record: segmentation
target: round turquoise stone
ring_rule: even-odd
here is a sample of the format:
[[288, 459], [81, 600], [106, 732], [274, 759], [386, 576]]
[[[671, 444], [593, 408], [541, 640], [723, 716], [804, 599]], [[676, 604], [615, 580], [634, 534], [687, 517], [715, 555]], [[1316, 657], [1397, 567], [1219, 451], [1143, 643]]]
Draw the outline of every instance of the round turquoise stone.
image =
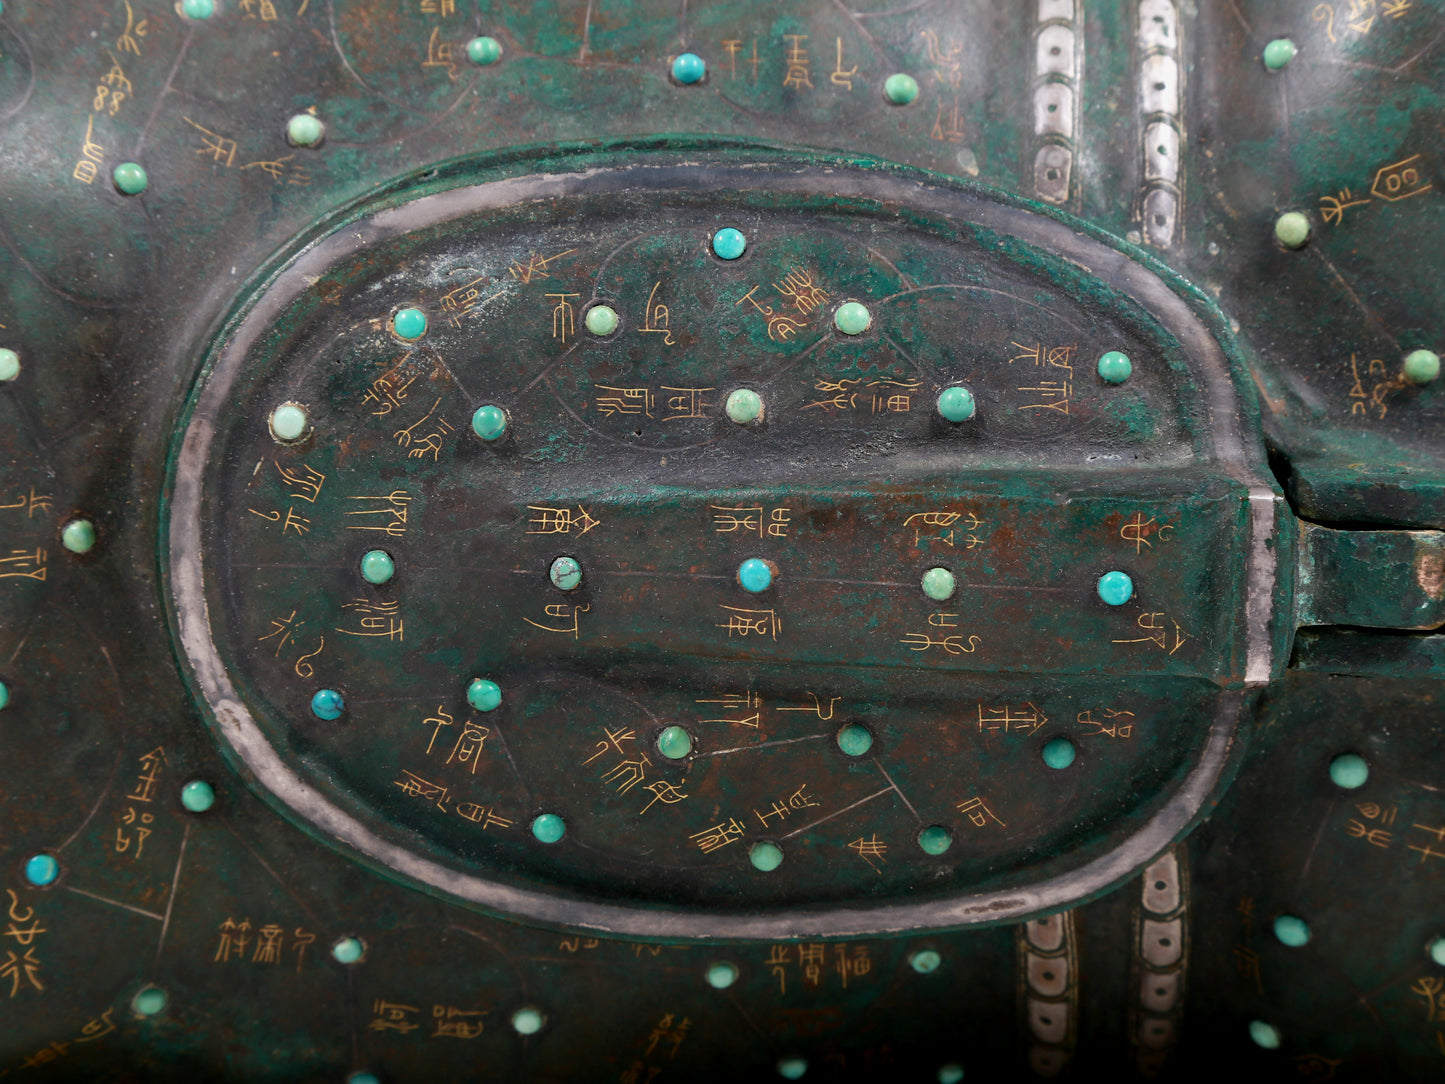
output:
[[324, 125], [317, 117], [309, 113], [298, 113], [289, 119], [287, 125], [287, 138], [294, 145], [307, 148], [319, 145], [324, 137]]
[[556, 843], [564, 837], [566, 829], [564, 820], [559, 816], [554, 814], [542, 814], [534, 819], [531, 826], [534, 837], [541, 842], [547, 844]]
[[757, 393], [749, 389], [739, 389], [731, 392], [725, 403], [725, 412], [731, 421], [740, 425], [751, 423], [761, 416], [763, 408], [762, 400]]
[[732, 986], [737, 980], [740, 974], [739, 970], [734, 964], [724, 961], [718, 961], [710, 965], [705, 974], [705, 981], [715, 989], [725, 989]]
[[592, 334], [601, 337], [611, 335], [617, 330], [620, 320], [618, 313], [610, 306], [603, 304], [597, 304], [588, 309], [585, 318], [585, 325]]
[[331, 951], [333, 957], [337, 962], [347, 965], [355, 964], [361, 960], [365, 952], [365, 946], [359, 938], [353, 937], [344, 937], [333, 944]]
[[531, 1035], [537, 1033], [543, 1027], [544, 1017], [540, 1010], [528, 1007], [517, 1010], [511, 1017], [511, 1023], [515, 1031], [522, 1035]]
[[284, 443], [295, 443], [307, 434], [309, 420], [304, 408], [294, 403], [284, 403], [273, 410], [269, 420], [269, 426], [274, 439]]
[[25, 863], [25, 879], [32, 885], [39, 887], [47, 886], [55, 882], [58, 877], [60, 868], [56, 858], [48, 854], [38, 854], [33, 856]]
[[116, 166], [113, 171], [113, 183], [117, 190], [126, 195], [138, 195], [146, 189], [148, 182], [148, 177], [145, 169], [136, 163], [126, 162]]
[[561, 590], [571, 591], [580, 585], [582, 578], [582, 571], [579, 563], [573, 557], [563, 556], [555, 559], [552, 563], [549, 570], [549, 577], [554, 586]]
[[383, 550], [372, 550], [364, 554], [361, 560], [360, 569], [362, 577], [368, 582], [374, 585], [384, 584], [393, 578], [395, 571], [395, 566], [393, 558]]
[[965, 1074], [962, 1066], [956, 1063], [949, 1063], [940, 1067], [937, 1074], [938, 1084], [959, 1084], [964, 1078]]
[[919, 91], [918, 83], [912, 76], [902, 73], [890, 75], [885, 81], [883, 90], [884, 96], [889, 103], [895, 105], [906, 105], [911, 103], [918, 97]]
[[344, 699], [338, 691], [327, 689], [321, 689], [314, 694], [311, 700], [311, 709], [314, 715], [323, 720], [331, 721], [340, 717], [344, 710]]
[[1310, 939], [1311, 934], [1308, 926], [1305, 921], [1294, 915], [1279, 915], [1274, 922], [1274, 933], [1278, 940], [1283, 944], [1290, 947], [1300, 947], [1306, 944]]
[[849, 301], [839, 306], [834, 315], [834, 323], [837, 330], [846, 335], [858, 335], [866, 331], [871, 324], [871, 315], [865, 306], [855, 301]]
[[699, 82], [706, 76], [706, 62], [696, 54], [689, 52], [678, 55], [673, 61], [671, 69], [674, 80], [682, 84], [691, 85]]
[[1309, 220], [1303, 213], [1291, 211], [1279, 216], [1275, 224], [1274, 231], [1277, 239], [1286, 248], [1297, 249], [1303, 246], [1309, 239], [1311, 230]]
[[486, 679], [476, 678], [469, 684], [467, 692], [467, 699], [470, 705], [478, 711], [487, 712], [493, 711], [500, 705], [502, 698], [500, 686], [496, 683]]
[[190, 812], [201, 813], [209, 811], [215, 804], [215, 794], [211, 784], [201, 780], [192, 780], [184, 785], [181, 791], [181, 801], [184, 808]]
[[159, 1014], [164, 1011], [168, 1003], [168, 995], [161, 989], [154, 986], [149, 986], [138, 991], [131, 1001], [131, 1008], [138, 1015], [145, 1017], [151, 1017]]
[[1277, 1049], [1281, 1044], [1281, 1036], [1277, 1028], [1263, 1021], [1255, 1020], [1250, 1023], [1248, 1028], [1250, 1037], [1259, 1047], [1269, 1050]]
[[673, 725], [665, 728], [659, 735], [657, 742], [657, 749], [663, 757], [674, 760], [679, 760], [686, 757], [691, 753], [693, 746], [692, 739], [686, 730], [680, 726]]
[[502, 54], [502, 46], [498, 40], [489, 36], [479, 36], [471, 39], [467, 44], [466, 49], [469, 61], [480, 66], [488, 66], [497, 62]]
[[959, 386], [944, 388], [937, 399], [937, 408], [941, 416], [951, 423], [960, 423], [973, 417], [976, 409], [974, 396], [969, 389]]
[[909, 959], [910, 965], [915, 972], [922, 974], [929, 974], [937, 970], [942, 962], [940, 954], [933, 950], [921, 950], [912, 954]]
[[13, 350], [6, 348], [0, 348], [0, 382], [8, 382], [13, 380], [19, 375], [20, 369], [19, 355]]
[[956, 590], [956, 578], [950, 570], [940, 567], [936, 567], [926, 571], [922, 579], [922, 588], [926, 596], [933, 601], [945, 601], [953, 596]]
[[393, 326], [396, 334], [401, 338], [408, 341], [413, 341], [421, 337], [427, 329], [427, 317], [420, 309], [413, 307], [408, 307], [398, 310], [393, 318]]
[[0, 680], [0, 709], [7, 707], [10, 701], [11, 697], [10, 691], [8, 685]]
[[359, 1071], [351, 1074], [346, 1078], [348, 1084], [381, 1084], [380, 1078], [376, 1074], [365, 1071]]
[[1263, 50], [1262, 57], [1265, 66], [1272, 71], [1278, 71], [1287, 66], [1297, 53], [1297, 49], [1294, 42], [1286, 37], [1269, 41]]
[[753, 844], [748, 855], [753, 866], [760, 871], [770, 872], [778, 868], [783, 860], [783, 851], [777, 844], [765, 841]]
[[[1418, 349], [1407, 355], [1404, 362], [1404, 371], [1407, 379], [1416, 384], [1427, 384], [1438, 378], [1441, 366], [1438, 354], [1427, 349]], [[0, 379], [4, 379], [3, 372], [0, 372]]]
[[777, 1064], [777, 1073], [785, 1079], [794, 1080], [799, 1079], [804, 1076], [807, 1071], [808, 1065], [806, 1059], [799, 1057], [792, 1057], [779, 1060]]
[[1133, 597], [1134, 591], [1132, 580], [1127, 574], [1119, 571], [1111, 571], [1102, 576], [1098, 582], [1097, 590], [1100, 598], [1107, 604], [1113, 606], [1123, 605]]
[[861, 756], [865, 754], [871, 749], [874, 739], [870, 731], [864, 726], [857, 724], [847, 724], [838, 731], [836, 738], [837, 745], [844, 754], [853, 757]]
[[952, 836], [948, 829], [939, 825], [925, 827], [918, 835], [918, 844], [925, 853], [936, 856], [945, 853], [952, 845]]
[[1132, 371], [1132, 364], [1129, 358], [1123, 352], [1111, 350], [1101, 355], [1097, 362], [1097, 370], [1101, 379], [1110, 384], [1121, 384], [1130, 378]]
[[1445, 967], [1445, 937], [1437, 937], [1428, 945], [1428, 952], [1433, 962], [1437, 965]]
[[94, 526], [88, 519], [75, 519], [70, 521], [62, 528], [61, 539], [63, 546], [72, 553], [81, 554], [87, 553], [94, 547], [96, 540], [96, 532]]
[[760, 593], [766, 590], [773, 584], [773, 570], [769, 563], [757, 558], [752, 558], [743, 562], [738, 571], [737, 576], [738, 581], [745, 590], [752, 593]]
[[508, 422], [505, 411], [499, 406], [489, 404], [479, 407], [473, 416], [472, 427], [475, 434], [481, 439], [489, 442], [499, 439], [506, 431]]
[[208, 19], [215, 13], [215, 0], [182, 0], [182, 13], [187, 17], [193, 19]]
[[712, 249], [719, 258], [730, 261], [740, 258], [746, 250], [746, 238], [742, 232], [732, 227], [726, 227], [716, 232], [712, 239]]
[[1075, 745], [1066, 738], [1057, 738], [1048, 742], [1043, 749], [1042, 758], [1046, 766], [1052, 769], [1061, 770], [1067, 768], [1074, 762], [1076, 755]]
[[1364, 785], [1368, 778], [1369, 770], [1366, 760], [1355, 754], [1344, 754], [1333, 759], [1329, 766], [1329, 774], [1332, 781], [1338, 786], [1345, 789], [1356, 789]]

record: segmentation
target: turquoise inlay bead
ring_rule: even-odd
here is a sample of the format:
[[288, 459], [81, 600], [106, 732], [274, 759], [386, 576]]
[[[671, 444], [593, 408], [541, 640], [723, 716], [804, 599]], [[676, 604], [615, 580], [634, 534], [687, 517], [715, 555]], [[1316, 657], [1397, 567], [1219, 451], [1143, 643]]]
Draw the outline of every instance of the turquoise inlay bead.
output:
[[308, 432], [309, 420], [305, 409], [298, 404], [287, 402], [273, 409], [269, 419], [269, 427], [274, 440], [283, 443], [294, 443], [302, 439]]
[[541, 842], [547, 844], [556, 843], [564, 837], [566, 829], [565, 823], [561, 817], [555, 814], [542, 814], [534, 819], [531, 826], [534, 837]]
[[766, 561], [756, 558], [750, 558], [742, 563], [737, 574], [738, 581], [745, 590], [751, 593], [760, 593], [768, 589], [772, 584], [774, 575], [772, 566]]
[[0, 382], [8, 382], [13, 380], [19, 375], [20, 369], [19, 355], [13, 350], [6, 348], [0, 348]]
[[909, 957], [909, 963], [913, 970], [920, 974], [929, 974], [935, 971], [941, 966], [942, 960], [940, 955], [937, 951], [925, 949], [914, 953]]
[[1311, 231], [1309, 220], [1302, 212], [1288, 212], [1279, 216], [1275, 223], [1274, 232], [1280, 243], [1290, 249], [1298, 249], [1308, 241]]
[[1046, 766], [1052, 769], [1060, 770], [1067, 768], [1074, 762], [1076, 755], [1076, 749], [1072, 742], [1064, 738], [1057, 738], [1048, 742], [1043, 749], [1042, 758]]
[[1300, 947], [1306, 944], [1310, 939], [1311, 934], [1308, 926], [1305, 921], [1296, 916], [1285, 914], [1277, 917], [1274, 922], [1274, 933], [1278, 940], [1283, 944], [1290, 947]]
[[865, 754], [871, 749], [874, 739], [870, 731], [864, 726], [857, 724], [847, 724], [840, 729], [836, 736], [836, 741], [839, 748], [844, 754], [853, 757], [861, 756]]
[[515, 1031], [522, 1035], [531, 1035], [537, 1033], [543, 1026], [545, 1019], [542, 1013], [535, 1008], [527, 1007], [518, 1010], [511, 1016], [511, 1023]]
[[603, 304], [597, 304], [588, 309], [585, 316], [585, 325], [592, 334], [600, 337], [611, 335], [617, 330], [620, 320], [618, 313], [610, 306]]
[[734, 964], [724, 961], [718, 961], [710, 965], [705, 974], [706, 982], [715, 989], [725, 989], [733, 985], [737, 980], [740, 974], [739, 970]]
[[32, 885], [39, 887], [47, 886], [55, 882], [58, 877], [60, 868], [57, 859], [51, 855], [42, 853], [33, 856], [25, 863], [25, 879]]
[[499, 406], [489, 404], [479, 407], [473, 416], [472, 427], [475, 434], [481, 439], [489, 442], [499, 439], [506, 431], [508, 423], [505, 411]]
[[395, 564], [393, 558], [386, 552], [382, 550], [371, 550], [364, 554], [361, 560], [360, 569], [362, 577], [368, 582], [374, 585], [385, 584], [393, 578], [395, 571]]
[[1249, 1024], [1249, 1036], [1259, 1046], [1264, 1049], [1271, 1050], [1277, 1049], [1281, 1044], [1281, 1036], [1277, 1028], [1263, 1021], [1255, 1020]]
[[760, 418], [763, 410], [763, 404], [760, 395], [749, 389], [739, 389], [731, 392], [725, 403], [725, 412], [731, 421], [740, 425], [748, 424]]
[[365, 1071], [359, 1071], [351, 1074], [347, 1077], [347, 1084], [381, 1084], [380, 1078], [376, 1074]]
[[8, 685], [0, 680], [0, 710], [8, 706], [11, 696]]
[[657, 741], [657, 749], [663, 757], [674, 760], [683, 759], [691, 753], [693, 746], [691, 737], [682, 726], [672, 725], [665, 728], [659, 735]]
[[1296, 45], [1291, 39], [1285, 38], [1271, 40], [1262, 51], [1262, 58], [1265, 65], [1270, 71], [1278, 71], [1287, 66], [1297, 53]]
[[974, 396], [969, 389], [959, 386], [944, 388], [937, 399], [937, 408], [941, 416], [951, 423], [960, 423], [973, 417], [976, 409]]
[[554, 586], [565, 591], [571, 591], [580, 585], [582, 578], [582, 572], [580, 564], [573, 557], [563, 556], [555, 559], [552, 563], [549, 570], [549, 577]]
[[[1407, 355], [1404, 362], [1404, 371], [1407, 379], [1416, 384], [1427, 384], [1438, 378], [1441, 366], [1438, 354], [1427, 349], [1418, 349]], [[0, 366], [3, 366], [3, 351], [0, 351]], [[3, 374], [3, 369], [0, 369], [0, 379], [6, 379]]]
[[365, 954], [365, 945], [358, 937], [348, 936], [340, 939], [334, 943], [331, 949], [331, 954], [336, 961], [344, 965], [350, 965], [360, 962]]
[[296, 146], [308, 148], [317, 146], [323, 141], [325, 130], [323, 123], [314, 115], [308, 112], [294, 114], [287, 122], [286, 134], [289, 142]]
[[1099, 579], [1097, 589], [1099, 597], [1107, 604], [1113, 606], [1123, 605], [1133, 597], [1134, 591], [1132, 580], [1127, 574], [1119, 571], [1110, 571]]
[[214, 805], [215, 801], [215, 791], [210, 784], [202, 780], [192, 780], [184, 785], [181, 791], [181, 801], [184, 808], [190, 812], [201, 813], [209, 811]]
[[1110, 384], [1121, 384], [1130, 378], [1132, 371], [1132, 364], [1128, 356], [1119, 351], [1112, 350], [1101, 355], [1097, 362], [1097, 371], [1101, 379]]
[[87, 519], [80, 518], [69, 521], [62, 529], [61, 540], [64, 548], [73, 553], [84, 554], [88, 552], [94, 547], [96, 540], [96, 531], [93, 524]]
[[1338, 786], [1345, 789], [1356, 789], [1365, 784], [1369, 774], [1369, 769], [1365, 759], [1355, 754], [1344, 754], [1333, 759], [1329, 766], [1329, 774], [1332, 781]]
[[406, 307], [397, 311], [393, 318], [393, 327], [398, 337], [408, 341], [413, 341], [421, 337], [427, 329], [427, 317], [420, 309], [413, 307]]
[[884, 83], [883, 91], [885, 99], [892, 105], [906, 105], [911, 103], [918, 97], [919, 91], [918, 83], [912, 76], [902, 73], [898, 73], [889, 76]]
[[918, 844], [925, 853], [936, 856], [945, 853], [952, 845], [952, 836], [948, 829], [939, 825], [925, 827], [918, 835]]
[[496, 39], [489, 36], [479, 36], [471, 39], [467, 44], [466, 49], [469, 61], [480, 66], [488, 66], [497, 62], [502, 54], [502, 44]]
[[808, 1065], [806, 1059], [799, 1057], [792, 1057], [779, 1060], [777, 1064], [777, 1073], [785, 1079], [794, 1080], [799, 1079], [804, 1076], [807, 1071]]
[[674, 80], [682, 84], [691, 85], [699, 82], [706, 76], [706, 62], [696, 54], [689, 52], [678, 55], [673, 61], [671, 69]]
[[950, 570], [940, 567], [936, 567], [926, 571], [921, 581], [923, 591], [928, 598], [934, 601], [945, 601], [953, 596], [956, 590], [956, 578]]
[[137, 163], [128, 162], [117, 165], [114, 169], [112, 175], [114, 185], [118, 191], [126, 195], [137, 195], [143, 192], [148, 184], [148, 176], [144, 168]]
[[344, 699], [338, 691], [329, 689], [321, 689], [314, 694], [311, 700], [311, 709], [314, 715], [323, 720], [331, 721], [340, 717], [344, 710]]
[[1445, 967], [1445, 937], [1438, 937], [1433, 940], [1428, 947], [1428, 952], [1433, 962], [1440, 966]]
[[783, 852], [780, 846], [772, 842], [764, 841], [753, 844], [748, 855], [753, 866], [760, 871], [770, 872], [778, 868], [783, 860]]
[[168, 1003], [168, 995], [161, 989], [154, 986], [148, 986], [137, 992], [132, 999], [131, 1008], [138, 1015], [144, 1017], [153, 1017], [164, 1011]]
[[834, 315], [834, 323], [837, 330], [846, 335], [858, 335], [867, 330], [871, 325], [871, 314], [865, 306], [855, 301], [849, 301], [839, 306]]
[[476, 677], [469, 685], [467, 691], [467, 698], [470, 705], [478, 711], [489, 712], [494, 710], [500, 705], [502, 698], [502, 693], [499, 685], [492, 681]]
[[956, 1063], [949, 1063], [940, 1067], [937, 1074], [938, 1084], [959, 1084], [964, 1078], [965, 1074], [962, 1066]]
[[719, 258], [730, 261], [740, 258], [746, 250], [746, 239], [744, 234], [735, 228], [727, 227], [717, 231], [712, 238], [712, 250]]
[[209, 19], [215, 12], [215, 0], [182, 0], [182, 12], [184, 16], [193, 19]]

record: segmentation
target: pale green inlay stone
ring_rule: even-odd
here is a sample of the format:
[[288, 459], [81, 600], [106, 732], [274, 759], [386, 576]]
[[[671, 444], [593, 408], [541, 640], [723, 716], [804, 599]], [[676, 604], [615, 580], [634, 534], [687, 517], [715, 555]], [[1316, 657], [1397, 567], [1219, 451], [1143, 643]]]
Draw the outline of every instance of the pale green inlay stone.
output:
[[500, 686], [496, 683], [486, 679], [476, 678], [470, 684], [467, 691], [467, 698], [470, 705], [478, 711], [489, 712], [494, 710], [500, 705], [502, 698]]
[[1101, 379], [1110, 384], [1121, 384], [1130, 378], [1132, 371], [1132, 364], [1128, 356], [1119, 351], [1112, 350], [1100, 355], [1097, 364], [1097, 370]]
[[144, 988], [136, 993], [131, 1002], [131, 1008], [138, 1016], [149, 1017], [157, 1015], [164, 1011], [168, 1003], [168, 996], [162, 989], [152, 986]]
[[215, 794], [211, 785], [203, 780], [192, 780], [184, 785], [181, 792], [181, 800], [183, 807], [189, 811], [197, 813], [208, 812], [215, 804]]
[[487, 35], [471, 38], [466, 47], [468, 57], [471, 62], [480, 66], [488, 66], [497, 62], [502, 54], [502, 44], [496, 39]]
[[660, 754], [664, 757], [675, 760], [683, 759], [691, 753], [693, 746], [692, 739], [686, 730], [680, 726], [673, 725], [665, 728], [660, 734], [657, 740], [657, 747]]
[[25, 877], [30, 884], [39, 887], [49, 886], [58, 878], [60, 867], [56, 858], [48, 854], [38, 854], [31, 857], [27, 862], [25, 868]]
[[1129, 601], [1134, 596], [1134, 589], [1131, 577], [1121, 571], [1110, 571], [1099, 579], [1097, 589], [1100, 598], [1107, 604], [1111, 606], [1119, 606]]
[[603, 304], [597, 304], [588, 309], [585, 318], [586, 328], [593, 334], [597, 336], [608, 336], [616, 331], [620, 321], [618, 313], [610, 306]]
[[763, 409], [761, 397], [755, 392], [749, 389], [739, 389], [732, 392], [726, 400], [725, 411], [729, 419], [735, 423], [741, 425], [753, 422], [761, 417]]
[[1281, 1036], [1277, 1028], [1263, 1021], [1256, 1020], [1249, 1023], [1249, 1036], [1261, 1048], [1272, 1050], [1279, 1048], [1281, 1044]]
[[582, 571], [579, 563], [573, 557], [563, 556], [553, 560], [549, 570], [549, 577], [554, 586], [565, 591], [573, 590], [580, 585], [582, 578]]
[[902, 73], [890, 75], [885, 81], [883, 91], [885, 97], [890, 104], [897, 105], [908, 105], [918, 97], [919, 87], [915, 79], [909, 75]]
[[303, 438], [308, 430], [309, 420], [305, 409], [297, 403], [284, 403], [273, 410], [269, 420], [269, 427], [274, 439], [283, 443], [294, 443]]
[[948, 829], [938, 824], [924, 828], [918, 835], [918, 842], [920, 847], [925, 853], [936, 856], [945, 853], [952, 845], [952, 836]]
[[705, 977], [708, 984], [717, 989], [725, 989], [733, 985], [737, 980], [740, 974], [739, 970], [734, 964], [724, 961], [719, 961], [710, 965], [706, 972]]
[[[1404, 364], [1405, 377], [1414, 384], [1427, 384], [1438, 378], [1441, 368], [1439, 354], [1423, 348], [1412, 352], [1406, 356]], [[0, 379], [7, 379], [4, 375], [3, 352], [0, 352]]]
[[926, 571], [922, 579], [922, 588], [926, 596], [933, 601], [945, 601], [954, 595], [956, 588], [956, 578], [950, 570], [940, 567], [936, 567]]
[[559, 816], [554, 814], [542, 814], [535, 818], [532, 824], [532, 830], [534, 837], [543, 843], [548, 844], [556, 843], [564, 837], [566, 829], [564, 820]]
[[89, 520], [83, 519], [70, 520], [62, 529], [61, 536], [62, 545], [69, 551], [78, 554], [84, 554], [88, 552], [94, 547], [96, 540], [96, 531], [93, 524]]
[[472, 419], [472, 425], [475, 435], [486, 441], [495, 441], [503, 435], [507, 428], [507, 419], [505, 411], [499, 406], [488, 404], [478, 408]]
[[528, 1007], [517, 1010], [511, 1017], [511, 1023], [515, 1031], [522, 1035], [532, 1035], [538, 1032], [542, 1028], [545, 1019], [542, 1013], [534, 1008]]
[[1363, 758], [1355, 754], [1344, 754], [1333, 759], [1329, 767], [1329, 774], [1332, 781], [1338, 786], [1345, 789], [1357, 789], [1367, 781], [1369, 773], [1368, 765]]
[[940, 954], [936, 951], [926, 949], [913, 953], [909, 960], [910, 965], [918, 974], [929, 974], [937, 970], [942, 962]]
[[965, 1074], [962, 1066], [956, 1063], [949, 1063], [940, 1067], [937, 1074], [938, 1084], [959, 1084], [964, 1078]]
[[740, 585], [750, 593], [760, 593], [770, 587], [773, 581], [773, 570], [767, 561], [756, 558], [750, 558], [741, 564], [737, 576]]
[[1438, 937], [1432, 941], [1428, 947], [1428, 951], [1431, 958], [1434, 963], [1445, 968], [1445, 937]]
[[757, 869], [764, 872], [769, 872], [778, 868], [783, 860], [782, 848], [773, 842], [763, 841], [754, 844], [750, 850], [749, 855], [752, 865]]
[[8, 382], [14, 380], [20, 372], [20, 362], [19, 355], [13, 350], [6, 348], [0, 348], [0, 382]]
[[363, 555], [360, 566], [361, 574], [366, 581], [375, 585], [381, 585], [391, 580], [395, 572], [395, 566], [393, 558], [383, 550], [372, 550]]
[[1278, 940], [1283, 944], [1290, 947], [1300, 947], [1306, 944], [1310, 939], [1311, 933], [1305, 921], [1294, 915], [1279, 915], [1274, 921], [1274, 932]]
[[340, 939], [332, 945], [331, 954], [336, 961], [345, 965], [355, 964], [361, 960], [365, 953], [365, 946], [359, 938], [349, 936]]
[[944, 388], [937, 399], [937, 407], [941, 416], [951, 423], [959, 423], [974, 417], [976, 406], [974, 397], [969, 389], [959, 386]]
[[723, 260], [736, 260], [744, 254], [747, 244], [745, 235], [734, 227], [726, 227], [717, 231], [712, 238], [712, 247], [715, 254]]
[[867, 728], [858, 724], [847, 724], [838, 731], [836, 738], [837, 745], [844, 754], [854, 757], [864, 755], [871, 749], [874, 740], [873, 736]]
[[413, 341], [419, 338], [425, 333], [427, 326], [427, 317], [421, 310], [415, 307], [408, 307], [398, 310], [393, 318], [393, 326], [397, 335], [404, 340]]
[[215, 0], [182, 0], [182, 12], [186, 17], [194, 19], [208, 19], [215, 13]]
[[1292, 211], [1280, 215], [1275, 224], [1274, 230], [1277, 238], [1281, 244], [1290, 249], [1298, 249], [1308, 241], [1311, 231], [1309, 219], [1302, 213]]
[[1286, 37], [1270, 41], [1265, 47], [1262, 54], [1264, 64], [1270, 71], [1277, 71], [1286, 67], [1298, 52], [1294, 42]]
[[148, 182], [148, 177], [145, 169], [136, 163], [128, 162], [117, 165], [113, 171], [113, 183], [120, 192], [127, 195], [138, 195], [146, 189]]
[[381, 1084], [380, 1078], [372, 1073], [364, 1071], [351, 1073], [347, 1078], [347, 1084]]
[[1066, 738], [1056, 738], [1046, 744], [1042, 753], [1042, 759], [1048, 768], [1060, 770], [1067, 768], [1074, 762], [1076, 755], [1075, 745]]
[[307, 111], [292, 116], [288, 121], [286, 130], [288, 139], [293, 145], [309, 148], [320, 144], [324, 136], [325, 129], [323, 123], [315, 116]]
[[805, 1058], [798, 1057], [781, 1059], [777, 1064], [777, 1070], [780, 1076], [790, 1080], [800, 1079], [807, 1072], [808, 1064]]
[[834, 324], [838, 331], [847, 335], [858, 335], [867, 330], [871, 324], [871, 315], [865, 306], [855, 301], [848, 301], [841, 305], [834, 314]]
[[11, 696], [8, 685], [4, 682], [0, 682], [0, 710], [8, 706]]

